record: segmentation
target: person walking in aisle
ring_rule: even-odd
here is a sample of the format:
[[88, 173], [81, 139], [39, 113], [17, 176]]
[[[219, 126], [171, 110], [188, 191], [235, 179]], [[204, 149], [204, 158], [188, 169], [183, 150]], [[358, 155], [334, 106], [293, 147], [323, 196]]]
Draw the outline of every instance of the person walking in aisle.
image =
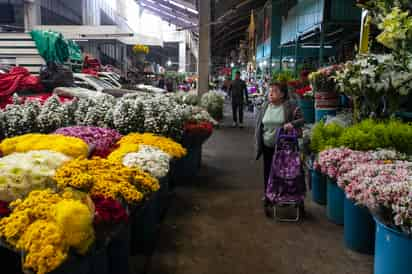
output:
[[[300, 108], [292, 103], [289, 99], [288, 94], [288, 88], [286, 84], [275, 83], [270, 85], [267, 101], [263, 105], [261, 110], [257, 115], [255, 136], [257, 153], [256, 157], [257, 161], [263, 154], [264, 172], [264, 193], [265, 194], [268, 181], [274, 153], [274, 149], [276, 141], [276, 133], [278, 129], [283, 127], [286, 131], [295, 128], [300, 130], [304, 124], [304, 119]], [[264, 194], [264, 202], [265, 209], [268, 205], [268, 202]]]
[[244, 103], [248, 103], [249, 102], [248, 97], [248, 93], [246, 83], [240, 78], [241, 74], [238, 70], [235, 75], [235, 79], [231, 84], [229, 88], [229, 94], [232, 100], [233, 121], [233, 127], [238, 127], [243, 128], [243, 124], [244, 108], [243, 110]]

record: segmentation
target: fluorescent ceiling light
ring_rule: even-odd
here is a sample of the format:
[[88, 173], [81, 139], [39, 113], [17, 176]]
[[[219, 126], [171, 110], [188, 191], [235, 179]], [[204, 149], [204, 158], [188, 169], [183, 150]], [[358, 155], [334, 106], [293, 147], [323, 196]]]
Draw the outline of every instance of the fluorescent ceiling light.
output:
[[[301, 48], [320, 48], [320, 45], [302, 45]], [[334, 47], [331, 45], [324, 45], [323, 48], [330, 49]]]

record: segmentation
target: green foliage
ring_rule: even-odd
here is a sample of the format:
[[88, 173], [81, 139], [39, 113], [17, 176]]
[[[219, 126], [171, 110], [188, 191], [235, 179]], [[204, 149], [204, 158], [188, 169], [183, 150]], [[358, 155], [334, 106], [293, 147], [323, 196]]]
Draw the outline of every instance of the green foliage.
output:
[[273, 82], [279, 82], [286, 83], [290, 81], [295, 80], [296, 78], [294, 74], [291, 70], [281, 70], [283, 71], [278, 71], [273, 74], [272, 79]]
[[342, 147], [346, 147], [355, 150], [363, 151], [374, 150], [381, 148], [395, 149], [400, 152], [410, 154], [412, 154], [412, 124], [408, 124], [395, 119], [383, 122], [379, 122], [371, 119], [367, 119], [346, 129], [334, 123], [326, 125], [322, 122], [317, 124], [312, 130], [311, 147], [313, 151], [318, 152], [331, 148]]
[[311, 145], [311, 149], [316, 152], [319, 152], [329, 148], [339, 147], [339, 138], [342, 134], [344, 132], [345, 128], [336, 123], [332, 123], [327, 125], [323, 122], [319, 122], [314, 128], [312, 132]]

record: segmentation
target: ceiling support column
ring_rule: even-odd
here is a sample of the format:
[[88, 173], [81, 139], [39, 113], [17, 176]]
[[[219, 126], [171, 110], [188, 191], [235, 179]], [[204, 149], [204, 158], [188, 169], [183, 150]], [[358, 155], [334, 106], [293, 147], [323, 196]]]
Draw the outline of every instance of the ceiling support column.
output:
[[198, 95], [201, 95], [209, 91], [209, 85], [210, 63], [210, 30], [211, 0], [201, 0], [199, 4], [199, 14], [200, 18], [199, 35], [199, 49], [198, 72], [199, 79], [198, 88]]
[[41, 25], [41, 13], [40, 0], [29, 0], [31, 1], [26, 0], [25, 2], [24, 0], [24, 19], [25, 31], [28, 32], [32, 30], [36, 25]]

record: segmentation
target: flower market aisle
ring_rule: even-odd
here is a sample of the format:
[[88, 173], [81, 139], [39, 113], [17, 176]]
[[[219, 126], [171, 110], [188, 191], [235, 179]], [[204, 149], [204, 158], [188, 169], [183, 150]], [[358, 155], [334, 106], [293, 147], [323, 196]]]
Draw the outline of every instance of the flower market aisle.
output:
[[[239, 274], [243, 273], [300, 274], [370, 274], [374, 270], [372, 257], [355, 254], [343, 247], [343, 227], [334, 225], [327, 221], [323, 208], [314, 204], [307, 199], [307, 209], [308, 215], [304, 222], [297, 224], [277, 223], [265, 217], [261, 200], [262, 185], [261, 164], [254, 160], [253, 124], [252, 117], [248, 117], [248, 128], [242, 130], [225, 127], [217, 131], [204, 147], [203, 154], [203, 166], [200, 176], [192, 182], [178, 187], [173, 202], [162, 227], [159, 243], [148, 272], [152, 274]], [[225, 124], [230, 124], [229, 119]]]

